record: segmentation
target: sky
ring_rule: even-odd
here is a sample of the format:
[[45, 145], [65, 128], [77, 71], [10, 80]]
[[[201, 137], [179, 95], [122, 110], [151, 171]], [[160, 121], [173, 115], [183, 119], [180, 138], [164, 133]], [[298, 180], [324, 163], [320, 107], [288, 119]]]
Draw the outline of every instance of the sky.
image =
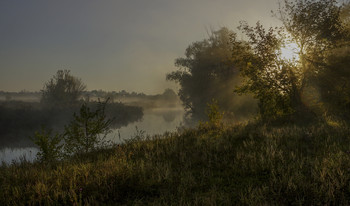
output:
[[162, 93], [166, 88], [171, 88], [176, 90], [180, 87], [173, 82], [165, 81], [166, 74], [177, 69], [174, 65], [175, 59], [184, 56], [185, 49], [193, 42], [202, 40], [208, 37], [208, 32], [225, 26], [234, 31], [242, 19], [253, 25], [258, 21], [267, 26], [277, 26], [280, 22], [272, 16], [270, 11], [278, 9], [278, 0], [151, 0], [58, 0], [54, 1], [40, 0], [0, 0], [0, 91], [18, 92], [23, 90], [30, 91], [38, 91], [43, 88], [43, 84], [47, 81], [60, 69], [69, 69], [72, 75], [80, 78], [87, 86], [88, 90], [101, 89], [107, 91], [132, 91], [150, 94]]

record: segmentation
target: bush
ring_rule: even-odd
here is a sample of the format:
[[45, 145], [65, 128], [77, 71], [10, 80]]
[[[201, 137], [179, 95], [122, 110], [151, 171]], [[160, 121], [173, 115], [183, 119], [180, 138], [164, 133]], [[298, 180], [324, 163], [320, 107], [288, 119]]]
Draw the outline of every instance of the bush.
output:
[[41, 132], [35, 132], [35, 136], [31, 138], [34, 143], [39, 146], [39, 151], [37, 154], [37, 159], [41, 162], [52, 162], [58, 160], [61, 156], [61, 149], [63, 145], [61, 143], [62, 137], [63, 136], [57, 133], [53, 136], [50, 134], [52, 134], [52, 130], [46, 130], [42, 127]]
[[63, 134], [56, 133], [53, 137], [51, 134], [53, 130], [48, 130], [42, 129], [41, 132], [36, 132], [32, 140], [39, 148], [39, 151], [36, 158], [41, 162], [52, 162], [64, 156], [70, 156], [76, 154], [80, 155], [94, 150], [98, 148], [106, 147], [109, 142], [105, 140], [107, 134], [111, 132], [110, 127], [112, 120], [106, 118], [105, 111], [106, 102], [100, 103], [95, 111], [91, 111], [85, 102], [81, 107], [79, 114], [74, 113], [74, 117], [69, 124], [65, 126], [65, 130]]
[[91, 151], [99, 147], [106, 146], [108, 142], [105, 139], [107, 134], [111, 132], [110, 127], [112, 120], [106, 118], [105, 111], [106, 102], [100, 103], [95, 111], [91, 111], [85, 102], [81, 107], [79, 114], [74, 113], [74, 118], [69, 124], [65, 126], [64, 139], [65, 143], [64, 148], [66, 155], [79, 154], [86, 153]]
[[224, 113], [220, 111], [220, 109], [218, 105], [218, 102], [214, 99], [213, 98], [211, 103], [207, 103], [207, 107], [205, 112], [207, 116], [208, 120], [209, 121], [204, 122], [204, 123], [200, 121], [199, 126], [201, 128], [208, 126], [211, 127], [216, 128], [220, 128], [221, 125], [222, 127], [223, 121], [223, 117]]

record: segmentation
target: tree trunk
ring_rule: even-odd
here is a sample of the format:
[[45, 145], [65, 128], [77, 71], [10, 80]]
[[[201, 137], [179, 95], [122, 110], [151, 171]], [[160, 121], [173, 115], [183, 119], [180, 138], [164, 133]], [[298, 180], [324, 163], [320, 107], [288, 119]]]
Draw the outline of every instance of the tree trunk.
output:
[[301, 84], [302, 84], [299, 88], [297, 85], [297, 79], [293, 71], [291, 71], [291, 75], [292, 81], [291, 80], [292, 85], [291, 100], [291, 105], [292, 107], [295, 111], [293, 117], [296, 121], [308, 122], [315, 118], [315, 113], [309, 108], [305, 104], [302, 100], [302, 96], [301, 95], [305, 85], [305, 76], [304, 78]]

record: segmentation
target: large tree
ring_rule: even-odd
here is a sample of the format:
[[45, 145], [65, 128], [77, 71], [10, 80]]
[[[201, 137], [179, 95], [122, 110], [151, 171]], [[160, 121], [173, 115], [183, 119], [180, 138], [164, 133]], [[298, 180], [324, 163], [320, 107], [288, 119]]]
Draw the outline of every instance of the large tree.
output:
[[320, 72], [317, 79], [318, 85], [320, 89], [322, 99], [324, 103], [325, 109], [328, 113], [332, 113], [350, 119], [350, 4], [348, 3], [340, 7], [339, 14], [339, 20], [340, 24], [339, 29], [342, 34], [341, 38], [337, 39], [332, 48], [327, 51], [323, 69]]
[[[217, 100], [220, 109], [225, 111], [229, 115], [236, 114], [236, 119], [238, 113], [249, 113], [254, 107], [255, 103], [252, 99], [232, 94], [235, 87], [239, 82], [239, 69], [235, 64], [236, 59], [240, 53], [246, 49], [247, 45], [243, 42], [236, 40], [236, 34], [226, 28], [221, 28], [220, 30], [212, 32], [208, 39], [192, 43], [186, 50], [185, 57], [176, 59], [175, 64], [179, 69], [167, 75], [167, 79], [174, 81], [180, 84], [179, 96], [182, 101], [186, 111], [187, 117], [192, 120], [205, 120], [207, 104], [212, 102], [213, 99]], [[233, 59], [232, 52], [237, 54]]]
[[[277, 119], [281, 117], [293, 117], [298, 119], [302, 118], [315, 116], [315, 112], [310, 106], [309, 102], [313, 95], [315, 98], [321, 96], [310, 93], [319, 89], [321, 94], [329, 93], [331, 86], [325, 86], [327, 81], [321, 76], [326, 77], [329, 72], [335, 75], [340, 79], [342, 74], [335, 74], [336, 71], [334, 67], [339, 68], [332, 60], [340, 62], [330, 54], [334, 54], [334, 50], [345, 43], [348, 35], [341, 17], [343, 7], [333, 0], [301, 0], [293, 1], [285, 0], [275, 15], [283, 22], [283, 28], [271, 28], [267, 30], [258, 23], [256, 27], [251, 27], [243, 23], [240, 28], [248, 37], [249, 44], [253, 52], [242, 59], [241, 73], [246, 78], [246, 82], [237, 90], [243, 93], [251, 92], [259, 100], [260, 112], [262, 118], [269, 119]], [[286, 60], [281, 57], [281, 47], [290, 42], [297, 44], [299, 48], [299, 60], [290, 61]], [[322, 99], [316, 99], [320, 103]], [[345, 61], [345, 56], [341, 61]]]
[[285, 0], [284, 6], [279, 9], [279, 16], [292, 40], [299, 46], [300, 66], [298, 67], [300, 72], [299, 79], [299, 93], [303, 93], [306, 90], [313, 87], [314, 91], [318, 91], [318, 101], [321, 105], [323, 112], [328, 111], [340, 113], [349, 113], [349, 101], [350, 87], [349, 82], [350, 78], [349, 63], [349, 5], [341, 5], [335, 0], [307, 0], [289, 1]]
[[49, 81], [45, 83], [42, 92], [42, 97], [41, 102], [47, 105], [54, 106], [70, 106], [76, 103], [81, 95], [83, 91], [85, 91], [86, 87], [79, 78], [75, 77], [71, 75], [69, 70], [58, 70], [56, 74]]
[[293, 72], [295, 65], [288, 61], [284, 60], [281, 56], [281, 47], [284, 43], [284, 37], [280, 28], [271, 28], [267, 30], [258, 22], [255, 27], [248, 26], [244, 21], [239, 28], [248, 36], [249, 50], [250, 51], [241, 56], [240, 64], [241, 74], [245, 79], [242, 85], [236, 89], [237, 92], [242, 94], [247, 93], [252, 93], [255, 98], [259, 100], [259, 114], [264, 119], [274, 119], [290, 115], [295, 112], [292, 108], [295, 108], [293, 100], [293, 96], [297, 90], [295, 73]]
[[[206, 104], [213, 99], [217, 100], [220, 107], [227, 111], [236, 112], [236, 99], [231, 92], [240, 81], [236, 74], [240, 73], [244, 80], [235, 91], [241, 94], [251, 93], [258, 101], [260, 117], [265, 120], [279, 120], [283, 118], [298, 120], [313, 118], [330, 110], [347, 111], [350, 117], [350, 103], [349, 40], [349, 4], [342, 5], [333, 0], [285, 0], [275, 14], [281, 21], [283, 25], [281, 28], [266, 28], [258, 22], [254, 27], [250, 26], [243, 22], [239, 28], [247, 36], [246, 41], [236, 39], [236, 34], [226, 29], [215, 32], [209, 39], [194, 43], [187, 48], [186, 57], [177, 59], [175, 64], [180, 68], [166, 77], [179, 83], [181, 87], [179, 94], [188, 113], [194, 117], [203, 118]], [[292, 60], [283, 59], [281, 54], [283, 46], [292, 43], [296, 44], [299, 49], [298, 54], [299, 58]]]

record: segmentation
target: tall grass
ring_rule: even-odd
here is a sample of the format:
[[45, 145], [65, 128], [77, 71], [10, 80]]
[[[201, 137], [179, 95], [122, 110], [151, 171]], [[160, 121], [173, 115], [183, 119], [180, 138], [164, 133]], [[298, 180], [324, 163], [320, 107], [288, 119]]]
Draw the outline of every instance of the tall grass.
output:
[[137, 138], [122, 145], [116, 145], [111, 148], [87, 154], [79, 158], [72, 158], [55, 164], [47, 165], [25, 162], [18, 164], [0, 167], [0, 205], [96, 205], [101, 204], [152, 205], [231, 205], [235, 204], [256, 205], [350, 205], [350, 128], [344, 124], [317, 123], [307, 126], [288, 125], [284, 126], [268, 126], [256, 123], [243, 125], [229, 126], [217, 126], [203, 125], [195, 129], [189, 129], [179, 132], [150, 137], [146, 137], [140, 132]]

